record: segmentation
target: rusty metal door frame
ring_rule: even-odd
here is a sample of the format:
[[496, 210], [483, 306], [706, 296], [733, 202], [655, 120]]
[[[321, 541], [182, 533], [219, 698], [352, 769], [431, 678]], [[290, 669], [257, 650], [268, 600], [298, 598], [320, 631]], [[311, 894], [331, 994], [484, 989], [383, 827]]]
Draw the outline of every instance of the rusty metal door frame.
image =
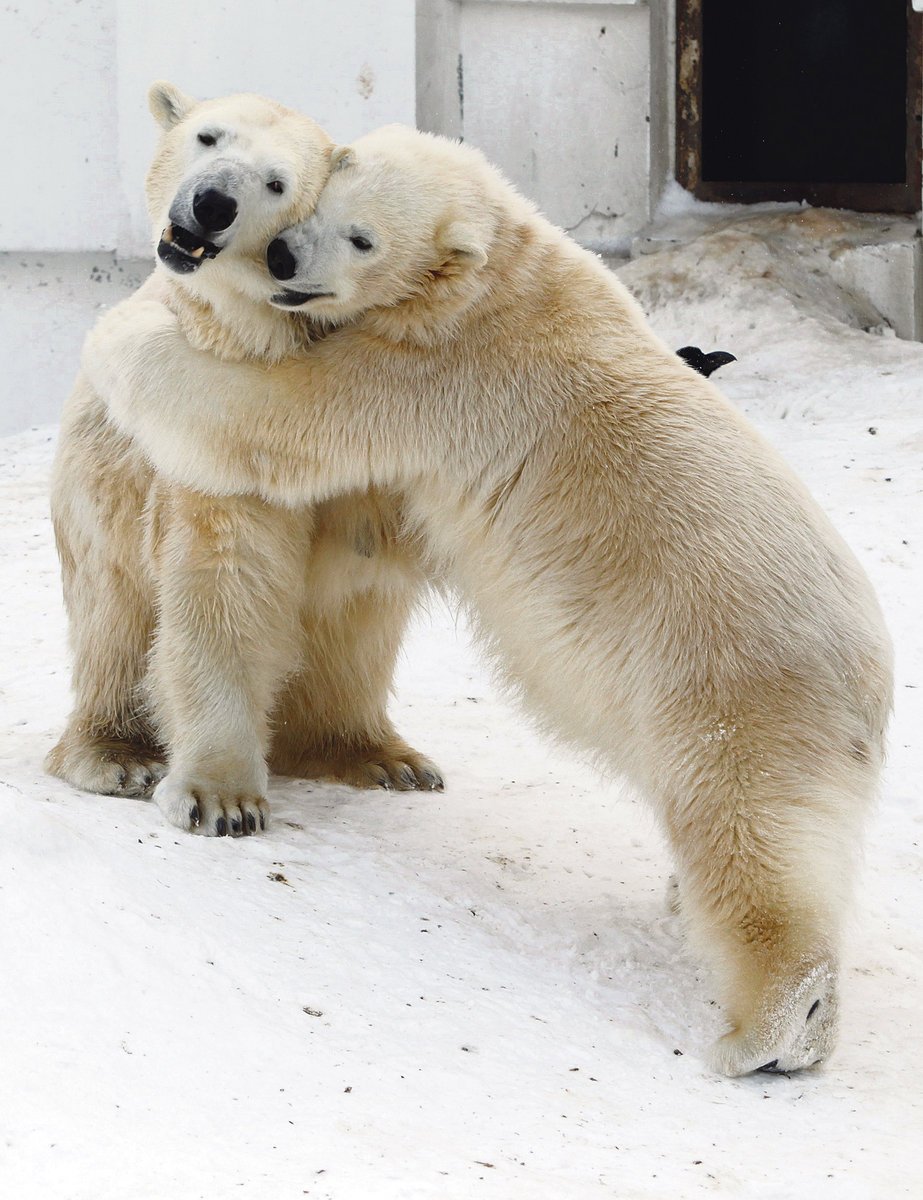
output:
[[906, 170], [905, 181], [900, 183], [842, 183], [715, 181], [702, 179], [702, 5], [708, 0], [676, 0], [676, 176], [681, 185], [701, 200], [746, 203], [761, 201], [806, 201], [812, 204], [863, 211], [894, 212], [917, 212], [921, 206], [921, 173], [923, 169], [923, 16], [913, 11], [911, 0], [907, 0], [907, 101], [905, 158]]

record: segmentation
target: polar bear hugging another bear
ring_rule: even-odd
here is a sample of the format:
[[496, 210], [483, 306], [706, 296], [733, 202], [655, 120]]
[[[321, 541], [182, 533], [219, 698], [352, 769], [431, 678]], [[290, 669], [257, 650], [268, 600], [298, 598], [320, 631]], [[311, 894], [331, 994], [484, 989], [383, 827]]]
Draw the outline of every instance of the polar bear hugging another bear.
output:
[[[624, 289], [600, 263], [543, 220], [474, 150], [394, 127], [369, 136], [340, 153], [314, 214], [285, 235], [287, 279], [265, 282], [265, 298], [340, 326], [272, 371], [226, 362], [191, 347], [174, 315], [159, 301], [131, 300], [105, 317], [87, 346], [86, 369], [115, 422], [176, 483], [288, 504], [315, 504], [345, 489], [386, 488], [403, 494], [408, 529], [461, 597], [506, 675], [543, 724], [630, 778], [655, 803], [677, 859], [685, 921], [695, 944], [719, 971], [733, 1030], [715, 1046], [714, 1064], [729, 1073], [808, 1066], [830, 1053], [837, 1025], [837, 942], [864, 818], [875, 789], [891, 692], [889, 645], [874, 596], [858, 564], [797, 480], [741, 416], [654, 337]], [[157, 791], [177, 822], [189, 824], [191, 777], [173, 764]]]

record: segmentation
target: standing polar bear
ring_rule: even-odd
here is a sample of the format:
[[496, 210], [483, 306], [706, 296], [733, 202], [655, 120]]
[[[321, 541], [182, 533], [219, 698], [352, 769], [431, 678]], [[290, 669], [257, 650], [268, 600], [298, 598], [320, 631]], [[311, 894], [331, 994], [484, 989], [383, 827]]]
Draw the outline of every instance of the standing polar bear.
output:
[[[164, 754], [195, 779], [199, 801], [196, 826], [204, 833], [252, 833], [267, 820], [265, 755], [281, 774], [332, 776], [360, 786], [441, 787], [438, 770], [397, 736], [385, 709], [398, 646], [423, 581], [417, 558], [403, 536], [399, 496], [366, 488], [307, 507], [278, 507], [250, 498], [204, 497], [194, 477], [177, 487], [152, 471], [140, 447], [109, 421], [103, 395], [81, 374], [64, 411], [52, 488], [52, 507], [71, 633], [75, 706], [66, 730], [48, 757], [48, 769], [85, 790], [124, 795], [146, 794], [164, 773]], [[307, 345], [313, 331], [309, 317], [273, 310], [265, 304], [265, 243], [283, 226], [310, 214], [329, 171], [331, 140], [312, 120], [273, 102], [250, 94], [198, 103], [168, 84], [154, 84], [148, 102], [164, 133], [146, 183], [160, 267], [127, 307], [154, 295], [171, 306], [190, 343], [228, 359], [270, 364]], [[194, 626], [182, 619], [192, 596], [201, 605], [202, 619]], [[223, 661], [220, 674], [210, 670], [214, 658]]]
[[[255, 494], [277, 503], [312, 504], [345, 488], [392, 487], [405, 493], [407, 518], [431, 562], [459, 593], [505, 675], [545, 726], [629, 777], [653, 802], [669, 837], [679, 872], [683, 914], [693, 941], [718, 969], [732, 1028], [714, 1047], [713, 1063], [727, 1073], [812, 1066], [832, 1050], [837, 1026], [837, 943], [864, 819], [876, 786], [891, 695], [890, 647], [874, 595], [859, 565], [800, 483], [737, 411], [654, 337], [628, 293], [602, 264], [545, 221], [470, 147], [391, 127], [338, 152], [314, 215], [270, 246], [275, 306], [298, 308], [337, 327], [298, 360], [267, 371], [220, 362], [190, 347], [170, 310], [154, 302], [114, 309], [90, 339], [85, 364], [116, 421], [169, 477], [223, 494]], [[193, 802], [187, 781], [173, 771], [167, 779], [180, 821]]]

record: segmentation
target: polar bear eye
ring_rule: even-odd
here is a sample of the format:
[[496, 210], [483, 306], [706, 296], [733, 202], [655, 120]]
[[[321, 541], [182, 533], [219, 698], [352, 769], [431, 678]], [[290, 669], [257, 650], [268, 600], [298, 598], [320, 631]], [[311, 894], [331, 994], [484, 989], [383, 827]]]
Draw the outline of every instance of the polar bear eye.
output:
[[360, 235], [354, 235], [349, 238], [352, 245], [357, 249], [363, 252], [370, 251], [373, 247], [372, 241]]
[[283, 194], [285, 189], [284, 184], [278, 180], [272, 180], [267, 183], [267, 188], [271, 191], [277, 194]]
[[204, 146], [210, 147], [216, 145], [217, 139], [216, 135], [202, 132], [198, 134], [198, 141]]

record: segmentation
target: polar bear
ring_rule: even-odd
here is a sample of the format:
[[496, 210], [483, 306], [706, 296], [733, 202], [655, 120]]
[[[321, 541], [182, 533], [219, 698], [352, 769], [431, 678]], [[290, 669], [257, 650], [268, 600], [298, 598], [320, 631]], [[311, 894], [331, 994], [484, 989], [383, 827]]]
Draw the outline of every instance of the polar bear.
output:
[[828, 1056], [836, 1037], [838, 941], [862, 830], [879, 775], [892, 687], [889, 642], [874, 594], [860, 566], [806, 490], [739, 412], [654, 336], [627, 291], [599, 261], [538, 215], [473, 148], [400, 128], [386, 128], [334, 153], [334, 170], [311, 217], [270, 245], [275, 305], [309, 312], [335, 328], [299, 359], [267, 371], [223, 362], [190, 347], [170, 310], [154, 302], [115, 309], [89, 339], [85, 364], [120, 428], [137, 439], [165, 475], [223, 494], [255, 494], [275, 503], [314, 503], [344, 488], [385, 487], [403, 491], [407, 518], [432, 566], [456, 589], [504, 674], [544, 726], [631, 780], [651, 800], [669, 839], [679, 873], [684, 921], [694, 944], [717, 970], [731, 1027], [713, 1049], [713, 1065], [729, 1074], [810, 1067]]
[[[81, 375], [65, 408], [53, 479], [52, 507], [70, 625], [76, 703], [65, 733], [48, 756], [47, 769], [85, 790], [124, 795], [146, 795], [164, 772], [164, 751], [194, 774], [200, 793], [197, 829], [213, 834], [254, 832], [267, 817], [265, 751], [272, 735], [271, 764], [280, 773], [332, 777], [360, 786], [441, 788], [439, 771], [397, 736], [385, 712], [394, 664], [404, 627], [423, 583], [419, 562], [401, 534], [400, 498], [367, 488], [308, 508], [276, 507], [250, 499], [219, 499], [170, 484], [152, 471], [139, 448], [108, 421], [103, 396]], [[282, 226], [309, 214], [329, 171], [330, 139], [311, 119], [257, 96], [242, 95], [198, 103], [169, 84], [155, 84], [148, 97], [164, 133], [148, 177], [148, 197], [161, 267], [134, 298], [157, 295], [173, 308], [191, 343], [226, 357], [266, 363], [290, 355], [312, 337], [309, 318], [274, 311], [264, 303], [266, 241]], [[175, 618], [175, 602], [188, 610], [193, 593], [201, 607], [194, 629]], [[235, 655], [240, 644], [260, 659], [256, 670], [240, 671]], [[220, 596], [209, 589], [212, 571], [226, 582]]]

